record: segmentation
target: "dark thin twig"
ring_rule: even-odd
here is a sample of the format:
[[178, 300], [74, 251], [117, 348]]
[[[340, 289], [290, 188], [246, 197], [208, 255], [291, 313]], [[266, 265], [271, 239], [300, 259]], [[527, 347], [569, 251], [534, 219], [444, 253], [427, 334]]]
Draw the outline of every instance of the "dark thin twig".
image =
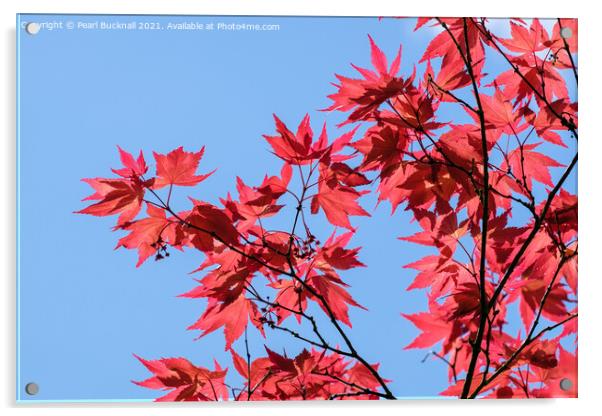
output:
[[565, 49], [570, 60], [571, 65], [572, 69], [575, 79], [576, 83], [578, 83], [578, 75], [576, 66], [569, 47], [568, 43], [566, 39], [563, 35], [562, 32], [563, 28], [562, 23], [560, 18], [557, 19], [559, 26], [559, 34], [562, 40], [564, 45], [564, 49]]

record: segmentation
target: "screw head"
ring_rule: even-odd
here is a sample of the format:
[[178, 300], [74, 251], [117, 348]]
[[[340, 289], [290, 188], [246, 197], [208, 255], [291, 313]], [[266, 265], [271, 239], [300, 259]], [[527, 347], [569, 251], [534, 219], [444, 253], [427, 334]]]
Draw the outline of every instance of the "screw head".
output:
[[28, 34], [33, 35], [37, 34], [40, 30], [41, 28], [40, 24], [33, 22], [29, 22], [25, 27], [25, 29]]
[[563, 378], [560, 382], [560, 389], [564, 391], [568, 391], [569, 390], [573, 387], [573, 383], [570, 379], [566, 378]]
[[25, 387], [25, 391], [27, 394], [32, 396], [35, 395], [39, 392], [39, 388], [38, 384], [34, 383], [27, 383]]
[[565, 27], [560, 30], [560, 36], [565, 39], [572, 37], [572, 31], [569, 27]]

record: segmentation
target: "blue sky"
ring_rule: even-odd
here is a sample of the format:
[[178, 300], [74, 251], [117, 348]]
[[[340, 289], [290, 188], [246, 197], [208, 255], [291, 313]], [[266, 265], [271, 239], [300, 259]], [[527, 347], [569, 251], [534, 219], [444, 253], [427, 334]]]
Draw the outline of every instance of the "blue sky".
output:
[[[261, 134], [274, 133], [272, 112], [294, 127], [307, 111], [311, 115], [315, 131], [326, 121], [334, 137], [334, 127], [344, 115], [317, 111], [328, 106], [334, 73], [353, 74], [349, 62], [369, 67], [368, 33], [391, 58], [403, 42], [402, 72], [409, 75], [432, 34], [429, 28], [413, 33], [414, 20], [364, 18], [218, 17], [24, 16], [22, 22], [74, 21], [208, 22], [280, 24], [279, 32], [43, 30], [34, 37], [19, 29], [19, 179], [20, 183], [19, 236], [19, 307], [18, 394], [20, 400], [94, 400], [153, 399], [157, 392], [135, 386], [129, 381], [147, 378], [148, 372], [133, 358], [132, 353], [148, 358], [182, 356], [199, 365], [210, 366], [214, 358], [228, 366], [221, 330], [196, 341], [198, 333], [184, 330], [203, 312], [203, 301], [175, 298], [195, 286], [190, 273], [203, 260], [196, 252], [175, 253], [165, 262], [148, 262], [136, 270], [136, 252], [113, 249], [119, 236], [110, 231], [115, 219], [73, 215], [84, 206], [80, 200], [91, 192], [80, 178], [110, 175], [109, 168], [119, 166], [116, 144], [134, 152], [143, 149], [151, 162], [151, 149], [162, 153], [181, 145], [192, 151], [207, 146], [200, 172], [219, 168], [211, 178], [187, 193], [181, 188], [175, 196], [184, 209], [186, 195], [214, 202], [234, 190], [236, 174], [253, 186], [266, 174], [278, 174], [281, 162], [270, 154]], [[361, 259], [368, 267], [343, 274], [353, 296], [370, 311], [352, 310], [350, 334], [359, 351], [370, 361], [380, 361], [383, 376], [393, 380], [392, 391], [400, 396], [434, 396], [447, 386], [447, 370], [439, 361], [425, 360], [426, 350], [402, 350], [418, 333], [401, 315], [426, 309], [425, 292], [405, 290], [416, 274], [401, 267], [432, 251], [396, 238], [417, 231], [408, 214], [400, 211], [392, 218], [388, 204], [374, 209], [374, 200], [363, 201], [373, 217], [351, 219], [359, 228], [353, 242], [362, 246]], [[305, 346], [283, 334], [270, 334], [269, 348], [295, 355]], [[252, 355], [263, 355], [263, 340], [252, 330], [249, 337]], [[20, 392], [28, 381], [40, 384], [40, 393], [32, 399]], [[329, 230], [319, 218], [314, 223], [323, 241]], [[556, 149], [546, 145], [547, 152], [566, 162]], [[576, 191], [576, 177], [572, 177], [569, 189]]]

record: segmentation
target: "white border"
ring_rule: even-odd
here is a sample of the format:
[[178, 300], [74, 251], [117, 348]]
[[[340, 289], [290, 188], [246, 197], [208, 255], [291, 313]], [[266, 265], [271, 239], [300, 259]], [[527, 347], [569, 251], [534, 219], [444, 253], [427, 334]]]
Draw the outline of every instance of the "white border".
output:
[[[3, 268], [0, 304], [1, 353], [0, 406], [8, 416], [17, 414], [78, 415], [102, 415], [113, 409], [131, 415], [172, 415], [175, 408], [181, 414], [283, 415], [292, 416], [313, 413], [357, 415], [373, 412], [380, 414], [428, 414], [451, 415], [455, 414], [504, 415], [511, 413], [536, 412], [548, 415], [591, 414], [600, 396], [602, 368], [600, 356], [601, 336], [600, 321], [602, 301], [596, 297], [602, 290], [597, 239], [602, 233], [599, 217], [602, 190], [600, 170], [602, 153], [602, 137], [594, 132], [601, 117], [597, 112], [601, 105], [595, 101], [602, 97], [599, 79], [601, 71], [600, 47], [602, 22], [594, 7], [595, 2], [502, 0], [497, 2], [449, 0], [410, 1], [362, 0], [271, 0], [193, 0], [55, 0], [51, 2], [40, 0], [2, 0], [0, 4], [2, 32], [1, 78], [0, 125], [2, 132], [0, 155], [0, 186], [2, 193], [0, 224], [0, 264]], [[231, 404], [172, 404], [162, 405], [133, 403], [17, 405], [15, 401], [15, 283], [16, 178], [15, 174], [16, 134], [15, 96], [16, 92], [15, 67], [15, 13], [99, 13], [142, 14], [354, 15], [454, 16], [525, 17], [579, 17], [580, 108], [581, 135], [579, 175], [580, 219], [580, 329], [579, 400], [495, 401], [472, 403], [456, 401], [421, 401], [405, 400], [398, 403], [261, 403], [249, 405]]]

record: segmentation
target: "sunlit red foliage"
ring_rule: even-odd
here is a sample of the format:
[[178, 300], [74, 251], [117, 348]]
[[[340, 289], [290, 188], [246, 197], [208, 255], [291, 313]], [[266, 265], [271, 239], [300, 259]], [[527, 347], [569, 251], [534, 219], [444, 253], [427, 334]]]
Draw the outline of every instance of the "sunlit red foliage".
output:
[[[352, 296], [342, 273], [363, 266], [360, 247], [352, 247], [355, 216], [369, 216], [360, 198], [374, 192], [379, 202], [390, 202], [394, 227], [401, 210], [407, 211], [420, 227], [417, 233], [399, 239], [432, 248], [431, 254], [419, 259], [409, 259], [406, 268], [418, 272], [407, 290], [426, 290], [428, 310], [404, 315], [419, 331], [406, 349], [426, 348], [449, 369], [449, 387], [441, 394], [469, 398], [575, 397], [577, 393], [577, 197], [566, 189], [567, 180], [576, 169], [577, 128], [577, 104], [567, 84], [576, 85], [577, 23], [571, 19], [558, 19], [550, 32], [539, 20], [511, 19], [508, 37], [496, 35], [484, 18], [420, 18], [416, 30], [433, 25], [437, 32], [410, 73], [401, 75], [401, 47], [390, 61], [370, 36], [369, 43], [373, 70], [354, 66], [361, 78], [339, 75], [329, 110], [348, 114], [335, 140], [330, 139], [325, 124], [316, 135], [306, 114], [295, 131], [275, 116], [275, 133], [263, 136], [282, 165], [279, 175], [267, 176], [254, 187], [237, 177], [237, 195], [228, 194], [217, 204], [190, 198], [187, 210], [176, 211], [170, 201], [176, 187], [202, 186], [211, 173], [196, 175], [205, 149], [190, 153], [180, 147], [165, 155], [154, 153], [156, 169], [151, 174], [141, 151], [137, 158], [119, 147], [122, 168], [112, 170], [118, 177], [84, 179], [96, 192], [85, 200], [97, 201], [79, 213], [118, 217], [115, 229], [126, 232], [116, 246], [138, 251], [138, 267], [152, 256], [158, 261], [170, 255], [171, 249], [200, 251], [203, 255], [196, 287], [181, 296], [206, 300], [204, 312], [190, 327], [202, 336], [220, 329], [242, 385], [234, 386], [226, 382], [227, 370], [215, 362], [214, 370], [195, 366], [183, 357], [141, 361], [153, 375], [138, 385], [168, 391], [160, 400], [227, 400], [392, 399], [405, 393], [392, 391], [378, 364], [368, 362], [349, 339], [350, 308], [365, 308]], [[293, 358], [265, 347], [266, 356], [251, 357], [246, 332], [254, 327], [269, 341], [274, 330], [287, 334], [306, 348]], [[333, 229], [320, 237], [312, 233], [312, 217], [320, 214]], [[277, 215], [290, 217], [289, 229], [270, 229], [268, 219]], [[485, 63], [494, 55], [502, 69], [490, 74]], [[454, 106], [458, 119], [447, 119], [440, 108]], [[333, 342], [324, 334], [324, 324], [339, 337]], [[405, 334], [383, 334], [389, 342], [397, 342]], [[236, 351], [234, 345], [244, 335], [245, 352]], [[388, 290], [373, 274], [374, 290]], [[560, 35], [565, 27], [573, 33], [567, 40]], [[564, 155], [563, 164], [549, 154], [551, 147], [554, 155]], [[294, 323], [307, 323], [303, 331]], [[319, 322], [313, 310], [324, 315]]]

